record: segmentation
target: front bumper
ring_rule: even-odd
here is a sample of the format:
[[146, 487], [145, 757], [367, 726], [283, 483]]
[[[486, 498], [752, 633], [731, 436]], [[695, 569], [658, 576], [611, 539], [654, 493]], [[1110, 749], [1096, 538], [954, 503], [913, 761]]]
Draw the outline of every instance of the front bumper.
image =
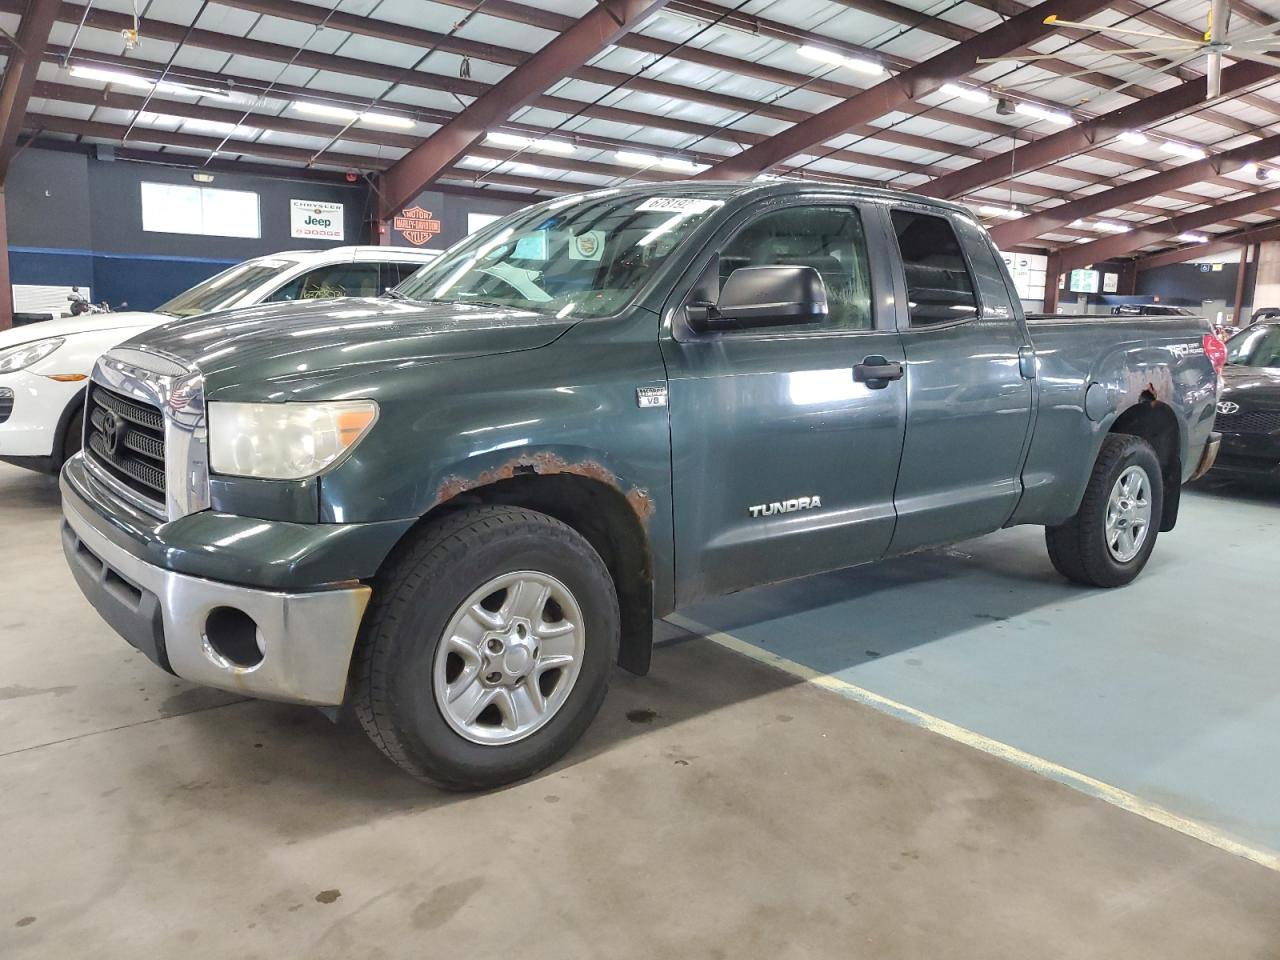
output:
[[63, 414], [84, 388], [84, 382], [65, 382], [57, 381], [25, 371], [0, 375], [0, 386], [13, 392], [12, 410], [0, 426], [0, 456], [11, 458], [43, 458], [52, 456]]
[[[65, 472], [62, 482], [64, 521], [62, 535], [64, 550], [75, 579], [89, 601], [118, 633], [160, 666], [189, 681], [262, 698], [325, 706], [339, 705], [343, 700], [351, 657], [360, 623], [371, 593], [369, 586], [351, 582], [319, 590], [297, 591], [264, 590], [175, 572], [141, 560], [98, 529], [104, 522], [67, 483]], [[256, 663], [245, 665], [244, 648], [224, 641], [221, 628], [227, 610], [236, 611], [239, 624], [246, 615], [256, 626]]]

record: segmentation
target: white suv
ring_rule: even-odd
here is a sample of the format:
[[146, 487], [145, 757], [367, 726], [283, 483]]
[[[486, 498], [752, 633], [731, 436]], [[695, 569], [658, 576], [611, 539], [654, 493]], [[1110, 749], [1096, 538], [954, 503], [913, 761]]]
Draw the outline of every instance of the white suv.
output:
[[174, 319], [262, 303], [313, 298], [380, 296], [436, 257], [438, 252], [395, 247], [347, 246], [315, 251], [291, 251], [245, 261], [193, 287], [152, 311], [91, 314], [30, 324], [0, 332], [0, 460], [38, 470], [55, 472], [81, 446], [83, 388], [99, 355], [142, 331]]

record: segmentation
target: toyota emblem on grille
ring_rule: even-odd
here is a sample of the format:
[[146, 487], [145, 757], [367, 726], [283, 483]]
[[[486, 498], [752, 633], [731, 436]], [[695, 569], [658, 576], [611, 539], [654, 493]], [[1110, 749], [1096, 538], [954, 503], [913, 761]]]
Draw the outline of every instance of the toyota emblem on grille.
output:
[[1217, 413], [1225, 415], [1232, 415], [1236, 413], [1240, 410], [1240, 405], [1232, 401], [1222, 401], [1217, 404]]
[[107, 410], [104, 414], [101, 430], [106, 451], [111, 456], [115, 456], [122, 441], [125, 431], [123, 422], [119, 415], [113, 411]]

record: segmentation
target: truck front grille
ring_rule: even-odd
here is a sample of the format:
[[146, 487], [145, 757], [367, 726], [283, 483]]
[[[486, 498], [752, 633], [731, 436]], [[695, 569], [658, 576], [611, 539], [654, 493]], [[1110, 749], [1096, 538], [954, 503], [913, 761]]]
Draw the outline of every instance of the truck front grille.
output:
[[4, 387], [0, 389], [0, 424], [6, 422], [10, 417], [12, 413], [14, 405], [14, 394], [11, 388]]
[[1215, 425], [1224, 432], [1235, 434], [1265, 434], [1280, 431], [1280, 410], [1255, 409], [1245, 410], [1232, 414], [1219, 414]]
[[94, 382], [89, 389], [85, 445], [91, 459], [115, 479], [138, 495], [162, 508], [166, 499], [164, 421], [160, 410], [149, 404], [112, 391]]

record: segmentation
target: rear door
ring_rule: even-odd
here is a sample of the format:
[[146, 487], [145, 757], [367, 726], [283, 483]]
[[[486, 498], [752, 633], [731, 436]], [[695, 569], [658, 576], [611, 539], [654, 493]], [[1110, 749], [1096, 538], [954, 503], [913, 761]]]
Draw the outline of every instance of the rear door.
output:
[[890, 553], [984, 534], [1000, 528], [1012, 513], [1022, 490], [1020, 476], [1033, 410], [1032, 384], [1023, 376], [1019, 355], [1029, 344], [998, 263], [984, 232], [968, 217], [926, 205], [894, 204], [888, 213], [901, 255], [901, 280], [906, 294], [899, 314], [907, 366], [907, 425], [894, 500], [898, 518]]
[[[854, 367], [871, 357], [887, 366], [904, 360], [892, 306], [893, 281], [884, 252], [891, 242], [876, 211], [850, 202], [792, 199], [759, 204], [727, 226], [676, 292], [662, 344], [669, 380], [678, 604], [756, 584], [878, 559], [887, 549], [894, 526], [893, 493], [905, 420], [905, 383], [888, 379], [873, 386], [855, 380]], [[825, 323], [699, 335], [685, 324], [683, 307], [694, 301], [716, 301], [722, 281], [736, 268], [773, 264], [811, 265], [823, 278], [831, 311]]]

